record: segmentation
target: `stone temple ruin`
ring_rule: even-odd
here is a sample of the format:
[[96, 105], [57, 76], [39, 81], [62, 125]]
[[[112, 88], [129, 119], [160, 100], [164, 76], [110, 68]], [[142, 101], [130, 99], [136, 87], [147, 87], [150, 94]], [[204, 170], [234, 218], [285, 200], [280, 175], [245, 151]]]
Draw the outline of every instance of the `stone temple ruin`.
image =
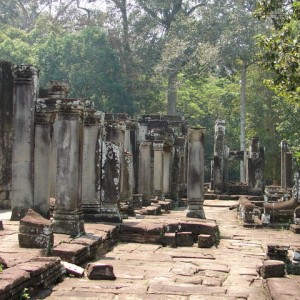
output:
[[[53, 81], [44, 98], [38, 98], [38, 71], [34, 66], [22, 65], [12, 66], [8, 63], [2, 62], [1, 109], [1, 136], [2, 140], [0, 152], [2, 160], [1, 181], [1, 197], [0, 208], [11, 208], [12, 212], [11, 220], [21, 220], [31, 208], [45, 218], [53, 217], [54, 232], [76, 236], [84, 233], [84, 221], [121, 223], [123, 218], [133, 213], [135, 209], [150, 206], [152, 198], [158, 201], [162, 206], [171, 207], [178, 204], [181, 198], [187, 198], [188, 216], [201, 218], [205, 218], [203, 209], [204, 193], [204, 128], [190, 128], [182, 118], [175, 116], [145, 115], [136, 120], [131, 120], [125, 113], [120, 113], [115, 116], [96, 111], [92, 102], [85, 99], [71, 99], [66, 97], [67, 87], [65, 83]], [[158, 208], [151, 207], [143, 213], [154, 213]], [[6, 154], [12, 152], [12, 156]]]
[[[39, 91], [37, 68], [27, 65], [12, 65], [7, 62], [0, 62], [0, 209], [11, 209], [11, 221], [19, 221], [18, 241], [21, 248], [43, 248], [43, 257], [38, 254], [24, 262], [13, 259], [9, 264], [0, 254], [0, 263], [4, 270], [0, 275], [0, 299], [18, 299], [26, 287], [37, 286], [47, 287], [53, 284], [67, 272], [76, 277], [83, 277], [84, 271], [80, 266], [101, 257], [119, 243], [159, 244], [165, 247], [192, 246], [197, 243], [198, 248], [210, 248], [220, 243], [220, 231], [214, 219], [206, 220], [203, 204], [205, 199], [238, 200], [238, 204], [229, 209], [236, 208], [245, 228], [269, 228], [284, 224], [282, 217], [293, 220], [289, 227], [293, 233], [300, 233], [300, 202], [299, 198], [300, 174], [296, 171], [293, 186], [292, 169], [292, 155], [286, 142], [281, 143], [281, 186], [265, 186], [263, 175], [264, 163], [264, 148], [260, 146], [259, 138], [253, 136], [248, 151], [232, 151], [225, 143], [225, 120], [217, 120], [215, 124], [214, 149], [209, 187], [204, 182], [204, 128], [192, 127], [181, 117], [165, 115], [143, 115], [134, 120], [124, 113], [114, 114], [97, 111], [89, 99], [67, 98], [68, 86], [65, 82], [51, 81], [48, 90]], [[281, 277], [285, 276], [285, 262], [280, 261], [283, 252], [286, 261], [287, 248], [273, 244], [268, 246], [268, 260], [264, 261], [258, 272], [262, 278]], [[112, 265], [106, 263], [92, 262], [87, 265], [86, 274], [89, 279], [116, 279]], [[156, 215], [181, 206], [187, 206], [184, 220], [155, 220], [145, 223], [136, 221], [144, 215]], [[186, 262], [194, 259], [215, 260], [211, 254], [194, 252], [190, 254], [173, 254], [176, 263], [185, 262], [179, 274], [191, 271]], [[228, 179], [230, 160], [243, 164], [246, 174], [244, 182], [233, 182]], [[222, 273], [222, 281], [229, 274], [228, 268], [219, 266], [215, 272], [210, 261], [207, 265], [207, 274]], [[214, 292], [219, 289], [220, 296], [226, 290], [214, 277], [217, 287], [213, 286]], [[199, 289], [199, 294], [207, 292], [201, 288], [188, 286], [191, 291]], [[54, 238], [54, 234], [63, 235], [57, 243]], [[294, 260], [300, 261], [298, 248]], [[227, 248], [233, 252], [236, 242]], [[211, 280], [200, 280], [211, 286]], [[248, 242], [238, 247], [249, 247]], [[204, 271], [200, 268], [192, 274]], [[0, 221], [0, 231], [4, 230]]]

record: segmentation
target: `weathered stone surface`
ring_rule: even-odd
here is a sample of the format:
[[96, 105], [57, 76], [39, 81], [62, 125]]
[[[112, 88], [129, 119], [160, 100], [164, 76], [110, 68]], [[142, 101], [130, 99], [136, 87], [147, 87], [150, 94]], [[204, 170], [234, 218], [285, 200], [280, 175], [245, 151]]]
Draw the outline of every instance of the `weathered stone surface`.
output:
[[198, 247], [201, 248], [211, 248], [214, 244], [214, 237], [210, 235], [204, 234], [200, 234], [198, 237]]
[[43, 248], [52, 247], [54, 239], [53, 232], [53, 227], [50, 221], [44, 218], [33, 210], [29, 209], [25, 217], [20, 220], [19, 232], [18, 236], [19, 242], [20, 247], [29, 248]]
[[291, 224], [290, 226], [290, 230], [294, 233], [296, 234], [300, 234], [300, 225], [295, 224]]
[[52, 251], [52, 255], [60, 257], [62, 260], [78, 265], [88, 260], [89, 256], [88, 249], [89, 248], [83, 245], [75, 244], [61, 243], [61, 244], [55, 247]]
[[166, 233], [162, 236], [161, 237], [160, 241], [163, 246], [175, 247], [177, 246], [176, 241], [176, 233]]
[[285, 274], [285, 266], [284, 262], [277, 260], [267, 260], [265, 261], [264, 261], [259, 271], [260, 271], [260, 275], [265, 279], [268, 278], [279, 277], [283, 277]]
[[114, 280], [117, 278], [116, 277], [113, 271], [113, 266], [109, 264], [105, 264], [97, 262], [93, 263], [89, 263], [87, 266], [86, 270], [87, 276], [89, 279], [96, 280]]
[[84, 268], [82, 268], [74, 264], [69, 263], [64, 261], [61, 262], [64, 267], [65, 268], [67, 273], [75, 276], [76, 277], [82, 277], [84, 274]]
[[289, 278], [270, 278], [266, 280], [267, 289], [271, 299], [278, 300], [300, 299], [299, 292], [299, 285], [293, 280]]
[[194, 240], [191, 232], [178, 232], [176, 235], [176, 245], [179, 246], [192, 246], [194, 244]]
[[0, 230], [4, 230], [3, 222], [4, 221], [0, 220]]

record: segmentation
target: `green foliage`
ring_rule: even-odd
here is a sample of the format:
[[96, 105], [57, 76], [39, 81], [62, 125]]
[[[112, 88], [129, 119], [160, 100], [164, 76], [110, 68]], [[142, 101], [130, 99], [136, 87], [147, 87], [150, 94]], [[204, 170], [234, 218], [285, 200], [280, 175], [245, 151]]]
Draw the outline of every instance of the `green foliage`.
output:
[[20, 296], [20, 300], [25, 300], [30, 299], [30, 294], [27, 292], [29, 291], [28, 288], [24, 288], [22, 295]]
[[268, 86], [274, 90], [276, 94], [291, 102], [299, 103], [300, 89], [299, 85], [300, 83], [300, 48], [299, 44], [300, 38], [300, 1], [271, 1], [270, 3], [266, 3], [266, 1], [259, 1], [258, 8], [256, 14], [259, 18], [269, 18], [273, 21], [274, 27], [269, 35], [258, 35], [258, 42], [261, 48], [260, 56], [263, 66], [274, 72], [274, 76], [266, 82]]

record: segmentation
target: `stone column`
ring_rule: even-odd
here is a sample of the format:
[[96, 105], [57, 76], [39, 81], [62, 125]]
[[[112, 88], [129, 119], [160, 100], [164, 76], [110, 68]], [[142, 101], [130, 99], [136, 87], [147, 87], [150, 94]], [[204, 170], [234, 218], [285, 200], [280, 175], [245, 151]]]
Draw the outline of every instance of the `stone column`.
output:
[[56, 115], [55, 100], [49, 99], [39, 99], [36, 106], [35, 123], [35, 136], [34, 159], [34, 203], [33, 210], [46, 218], [50, 218], [50, 203], [49, 203], [51, 183], [51, 166], [57, 162], [52, 160], [53, 156], [52, 154], [53, 150], [53, 125]]
[[212, 189], [216, 191], [217, 192], [223, 192], [224, 190], [224, 149], [225, 127], [225, 121], [223, 120], [217, 120], [215, 124], [214, 148], [214, 160], [212, 165], [213, 167], [212, 175], [213, 175], [212, 185]]
[[286, 177], [285, 179], [286, 173], [285, 157], [285, 153], [289, 151], [287, 142], [283, 140], [280, 144], [281, 150], [281, 186], [282, 188], [286, 188]]
[[170, 145], [164, 147], [163, 160], [163, 190], [162, 192], [164, 196], [170, 197], [171, 171], [172, 163], [173, 149], [174, 148]]
[[131, 153], [125, 151], [124, 154], [123, 174], [122, 178], [121, 187], [121, 198], [120, 202], [122, 202], [124, 206], [125, 210], [123, 210], [126, 216], [127, 215], [132, 215], [134, 214], [133, 207], [133, 157]]
[[34, 124], [35, 104], [37, 96], [38, 78], [38, 69], [32, 66], [26, 65], [15, 65], [12, 70], [14, 78], [14, 93], [13, 97], [14, 107], [14, 116], [13, 120], [14, 136], [12, 155], [12, 213], [11, 220], [20, 220], [27, 214], [28, 210], [34, 206], [34, 164]]
[[163, 153], [164, 147], [164, 141], [155, 141], [153, 142], [154, 160], [153, 181], [153, 192], [155, 196], [159, 196], [159, 197], [163, 196], [163, 184], [164, 164], [164, 151]]
[[103, 142], [102, 151], [102, 164], [101, 187], [101, 213], [100, 220], [107, 222], [122, 222], [122, 218], [120, 214], [120, 206], [121, 184], [123, 176], [122, 164], [123, 164], [124, 145], [126, 125], [124, 123], [118, 124], [115, 123], [111, 124], [106, 124], [106, 137], [107, 141]]
[[12, 67], [11, 63], [3, 61], [0, 64], [0, 83], [1, 81], [0, 88], [0, 162], [1, 160], [0, 169], [0, 208], [6, 209], [11, 207], [11, 190], [12, 168], [12, 154], [13, 132], [13, 79], [11, 67]]
[[253, 137], [251, 141], [249, 152], [249, 155], [247, 167], [247, 181], [250, 193], [251, 192], [261, 192], [263, 187], [263, 176], [264, 156], [263, 149], [260, 148], [259, 143], [259, 138], [257, 137]]
[[54, 218], [54, 232], [59, 233], [68, 234], [72, 236], [77, 236], [84, 233], [84, 227], [82, 207], [82, 155], [83, 133], [83, 104], [81, 99], [63, 99], [57, 100], [56, 105], [58, 110], [57, 115], [57, 160], [56, 195], [56, 201], [53, 218]]
[[140, 145], [139, 150], [139, 160], [138, 181], [138, 193], [143, 195], [144, 200], [145, 199], [150, 200], [151, 196], [151, 178], [152, 180], [151, 171], [151, 142], [147, 141], [145, 141]]
[[85, 221], [98, 221], [99, 214], [101, 209], [100, 202], [101, 178], [101, 165], [102, 127], [101, 122], [102, 118], [102, 114], [94, 109], [94, 104], [90, 101], [86, 101], [85, 104], [84, 130], [83, 145], [82, 177], [82, 207]]
[[284, 188], [292, 188], [293, 186], [293, 157], [292, 152], [285, 152], [284, 155], [284, 160], [285, 169], [284, 171], [285, 173], [284, 178], [285, 176], [285, 181], [283, 186], [281, 187]]
[[187, 192], [188, 200], [187, 198], [188, 208], [187, 217], [198, 218], [205, 219], [205, 214], [203, 209], [204, 195], [204, 132], [205, 128], [190, 128], [188, 135], [188, 159], [187, 182]]

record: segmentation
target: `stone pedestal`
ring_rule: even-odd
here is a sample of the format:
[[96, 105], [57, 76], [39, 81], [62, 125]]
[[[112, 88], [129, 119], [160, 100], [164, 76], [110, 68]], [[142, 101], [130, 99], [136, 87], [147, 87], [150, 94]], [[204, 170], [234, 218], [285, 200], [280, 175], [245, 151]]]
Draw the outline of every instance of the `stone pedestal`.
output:
[[56, 164], [56, 161], [53, 161], [53, 125], [56, 115], [55, 103], [52, 99], [39, 99], [36, 107], [35, 122], [35, 136], [34, 159], [34, 205], [33, 207], [35, 211], [45, 218], [50, 218], [50, 205], [49, 201], [52, 176], [51, 171], [51, 166]]
[[63, 99], [57, 101], [57, 129], [58, 133], [57, 150], [56, 204], [53, 217], [54, 219], [54, 232], [68, 234], [72, 236], [77, 236], [84, 233], [84, 227], [82, 207], [82, 187], [81, 183], [82, 179], [82, 154], [83, 132], [83, 102], [79, 99]]
[[0, 208], [6, 209], [11, 207], [11, 189], [12, 167], [12, 160], [13, 126], [13, 79], [11, 67], [12, 67], [11, 63], [2, 61], [0, 65], [1, 72], [0, 73], [0, 138], [0, 159], [1, 163], [0, 168]]
[[14, 93], [13, 97], [14, 107], [14, 116], [13, 120], [14, 134], [12, 157], [12, 213], [11, 220], [19, 220], [24, 217], [29, 209], [34, 207], [34, 154], [34, 124], [35, 104], [37, 95], [38, 77], [38, 71], [35, 67], [27, 65], [17, 65], [13, 67], [14, 85]]
[[84, 122], [83, 154], [82, 169], [82, 207], [85, 221], [92, 221], [97, 222], [101, 208], [100, 203], [101, 179], [101, 168], [102, 136], [102, 126], [101, 124], [102, 114], [95, 111], [92, 102], [86, 101], [86, 106]]
[[205, 219], [205, 214], [203, 209], [204, 195], [204, 132], [205, 128], [190, 128], [188, 135], [188, 159], [187, 182], [187, 192], [188, 200], [187, 198], [188, 208], [187, 217], [198, 218]]

